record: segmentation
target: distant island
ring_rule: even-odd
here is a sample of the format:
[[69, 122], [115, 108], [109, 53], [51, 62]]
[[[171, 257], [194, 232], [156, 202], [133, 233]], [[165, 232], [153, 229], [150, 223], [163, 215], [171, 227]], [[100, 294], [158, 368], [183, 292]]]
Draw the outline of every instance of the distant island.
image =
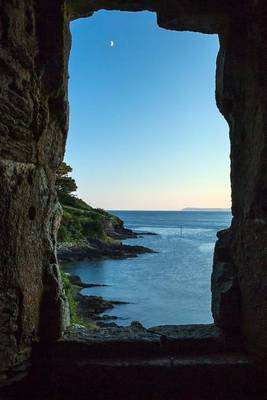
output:
[[188, 207], [181, 209], [181, 211], [196, 212], [231, 212], [231, 209], [229, 208], [193, 208]]

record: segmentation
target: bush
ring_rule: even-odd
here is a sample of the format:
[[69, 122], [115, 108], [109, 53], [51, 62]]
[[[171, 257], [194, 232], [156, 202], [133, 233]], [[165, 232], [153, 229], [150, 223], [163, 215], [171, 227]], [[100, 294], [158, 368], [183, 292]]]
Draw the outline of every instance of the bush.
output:
[[95, 239], [102, 240], [106, 240], [106, 235], [104, 229], [104, 223], [105, 219], [102, 215], [90, 210], [86, 210], [63, 205], [63, 215], [60, 227], [58, 234], [58, 240], [61, 242], [65, 242], [80, 243], [84, 241]]
[[63, 161], [57, 169], [56, 178], [56, 187], [59, 201], [63, 207], [63, 215], [60, 228], [58, 234], [58, 241], [73, 244], [80, 244], [92, 240], [101, 240], [109, 242], [113, 239], [105, 232], [106, 226], [110, 224], [110, 222], [115, 226], [121, 226], [122, 222], [120, 219], [110, 214], [101, 208], [95, 209], [82, 200], [73, 195], [77, 188], [75, 180], [68, 174], [72, 172], [72, 167], [64, 162]]
[[65, 293], [66, 296], [69, 304], [70, 312], [70, 316], [71, 324], [77, 324], [85, 326], [87, 328], [92, 330], [97, 328], [95, 324], [94, 323], [90, 323], [84, 320], [78, 316], [77, 311], [77, 302], [75, 299], [75, 292], [72, 285], [71, 284], [67, 274], [61, 269], [60, 268], [62, 282]]

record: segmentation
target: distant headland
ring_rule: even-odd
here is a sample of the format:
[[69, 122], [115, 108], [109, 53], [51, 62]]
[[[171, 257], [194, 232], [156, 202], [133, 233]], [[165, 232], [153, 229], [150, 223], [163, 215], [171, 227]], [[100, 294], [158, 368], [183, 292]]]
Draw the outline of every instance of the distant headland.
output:
[[193, 208], [188, 207], [181, 209], [181, 211], [196, 212], [231, 212], [231, 209], [229, 208]]

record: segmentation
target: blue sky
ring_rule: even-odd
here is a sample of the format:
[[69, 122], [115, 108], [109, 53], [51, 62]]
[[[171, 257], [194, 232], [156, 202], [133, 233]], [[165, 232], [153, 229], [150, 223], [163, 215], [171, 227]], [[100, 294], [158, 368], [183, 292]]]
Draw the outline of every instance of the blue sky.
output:
[[176, 210], [186, 207], [230, 207], [229, 150], [228, 127], [215, 105], [215, 67], [218, 44], [218, 36], [165, 30], [157, 27], [155, 14], [145, 12], [141, 13], [109, 12], [100, 11], [90, 18], [78, 20], [71, 24], [72, 44], [69, 87], [70, 109], [70, 128], [65, 161], [73, 167], [73, 175], [78, 185], [77, 195], [94, 206], [109, 209], [131, 209]]

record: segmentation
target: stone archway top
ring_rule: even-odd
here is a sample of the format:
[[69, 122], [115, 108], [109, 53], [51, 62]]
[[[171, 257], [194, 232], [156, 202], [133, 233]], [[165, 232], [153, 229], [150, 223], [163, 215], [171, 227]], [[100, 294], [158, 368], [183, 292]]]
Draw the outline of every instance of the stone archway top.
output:
[[167, 0], [76, 0], [68, 0], [70, 20], [91, 16], [95, 12], [100, 10], [135, 11], [147, 11], [156, 12], [158, 25], [163, 28], [181, 31], [192, 31], [210, 34], [218, 33], [222, 33], [228, 25], [229, 16], [233, 11], [234, 6], [232, 0]]

